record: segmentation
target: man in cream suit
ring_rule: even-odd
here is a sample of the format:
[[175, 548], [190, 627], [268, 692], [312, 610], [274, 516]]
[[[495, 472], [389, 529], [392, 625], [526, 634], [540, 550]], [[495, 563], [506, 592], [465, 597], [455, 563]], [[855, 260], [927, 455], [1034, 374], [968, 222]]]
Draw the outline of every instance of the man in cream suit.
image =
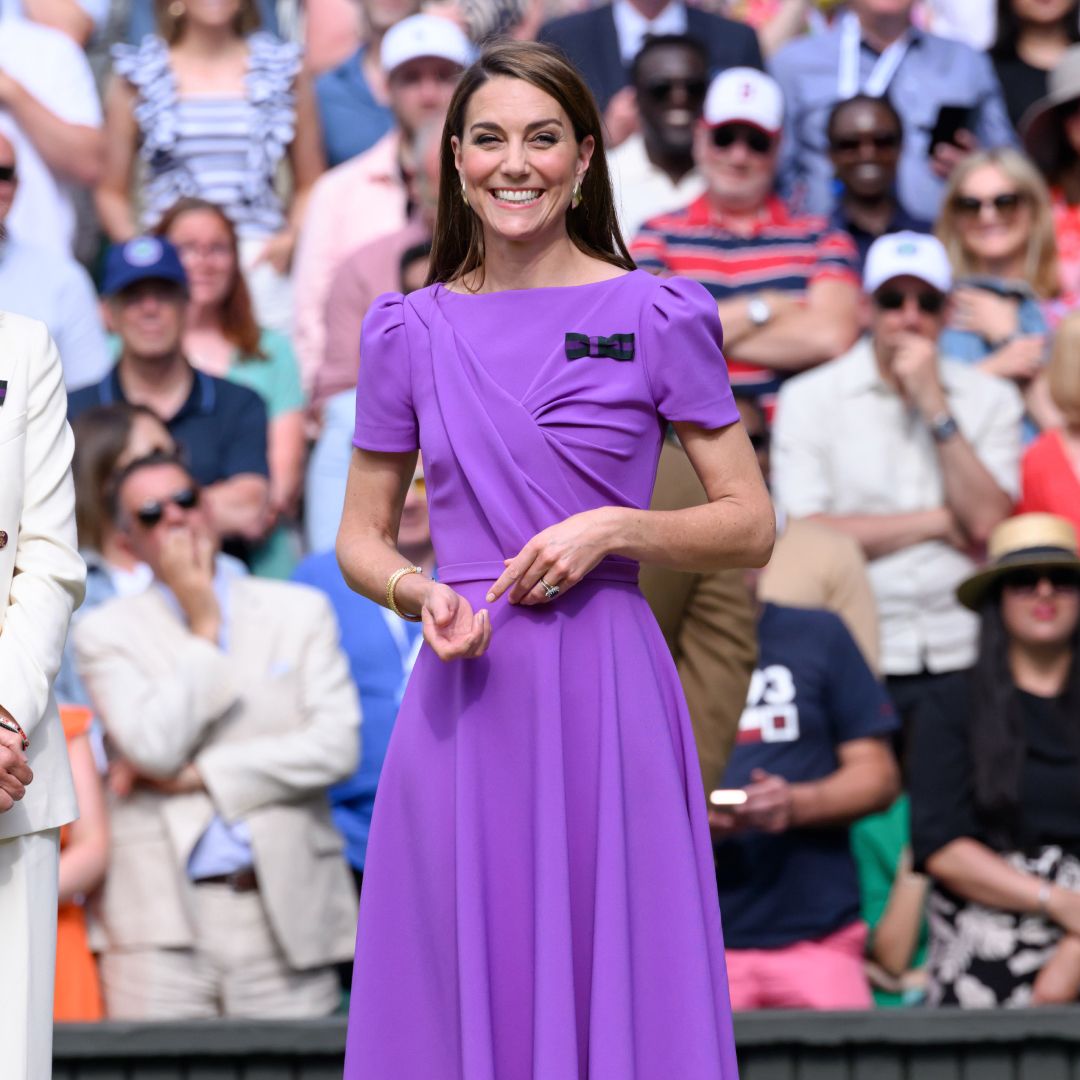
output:
[[0, 1073], [8, 1080], [47, 1080], [51, 1075], [52, 1009], [56, 931], [59, 828], [78, 815], [61, 722], [50, 688], [60, 662], [70, 616], [84, 594], [85, 567], [77, 551], [71, 463], [74, 440], [68, 427], [60, 357], [43, 323], [0, 312], [0, 604], [0, 923], [6, 944], [3, 963], [5, 990], [0, 1007]]
[[343, 854], [343, 841], [331, 823], [325, 789], [352, 774], [358, 758], [359, 707], [332, 609], [324, 596], [306, 587], [229, 573], [220, 561], [196, 482], [176, 459], [157, 453], [129, 464], [115, 480], [116, 521], [132, 552], [154, 570], [155, 584], [144, 593], [111, 601], [87, 615], [74, 631], [77, 660], [124, 782], [111, 784], [111, 855], [99, 913], [106, 944], [100, 966], [108, 1015], [113, 1019], [156, 1020], [213, 1017], [303, 1017], [330, 1014], [340, 1002], [334, 964], [352, 957], [357, 897]]

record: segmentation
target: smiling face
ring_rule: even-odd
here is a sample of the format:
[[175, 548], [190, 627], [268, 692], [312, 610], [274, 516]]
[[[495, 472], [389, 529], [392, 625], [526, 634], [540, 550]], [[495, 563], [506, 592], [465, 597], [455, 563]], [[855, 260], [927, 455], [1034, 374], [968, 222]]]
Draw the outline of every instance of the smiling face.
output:
[[683, 45], [662, 45], [651, 49], [638, 63], [635, 86], [639, 111], [646, 141], [669, 155], [689, 155], [692, 149], [695, 124], [700, 118], [708, 83], [708, 72], [705, 60], [697, 50]]
[[901, 145], [901, 131], [894, 116], [886, 106], [869, 101], [857, 101], [838, 110], [829, 133], [830, 157], [837, 177], [848, 191], [858, 198], [867, 199], [881, 198], [891, 193], [895, 180]]
[[695, 160], [706, 181], [710, 200], [721, 212], [748, 213], [761, 208], [774, 186], [777, 157], [780, 139], [748, 124], [733, 122], [712, 127], [700, 122], [696, 128], [694, 150]]
[[201, 307], [215, 307], [224, 303], [233, 287], [238, 268], [232, 239], [228, 227], [216, 212], [204, 208], [183, 213], [172, 222], [168, 229], [167, 237], [177, 248], [187, 276], [191, 303]]
[[451, 142], [457, 167], [470, 205], [480, 220], [486, 241], [495, 236], [521, 243], [537, 241], [566, 228], [566, 217], [575, 183], [586, 175], [595, 143], [590, 135], [578, 144], [568, 114], [554, 98], [524, 80], [501, 76], [489, 79], [471, 96], [465, 112], [462, 137], [453, 136]]
[[1033, 211], [1030, 198], [995, 164], [987, 164], [972, 171], [957, 191], [954, 207], [960, 241], [976, 266], [982, 263], [996, 263], [1013, 259], [1025, 251], [1033, 229]]

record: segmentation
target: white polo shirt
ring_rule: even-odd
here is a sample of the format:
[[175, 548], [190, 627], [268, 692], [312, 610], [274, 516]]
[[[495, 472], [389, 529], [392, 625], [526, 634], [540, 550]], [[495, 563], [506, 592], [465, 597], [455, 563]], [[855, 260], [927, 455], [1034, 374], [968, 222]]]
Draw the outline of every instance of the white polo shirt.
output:
[[642, 135], [636, 132], [608, 154], [607, 158], [621, 230], [625, 241], [629, 244], [641, 226], [653, 217], [683, 209], [704, 193], [707, 186], [698, 169], [693, 169], [675, 184], [668, 175], [649, 160]]
[[[773, 491], [777, 503], [791, 516], [900, 514], [943, 507], [944, 485], [935, 444], [925, 424], [881, 378], [869, 338], [863, 338], [845, 355], [788, 381], [780, 392], [772, 434]], [[869, 571], [877, 602], [881, 634], [881, 668], [888, 675], [954, 671], [970, 666], [975, 660], [978, 619], [955, 599], [955, 589], [976, 567], [975, 560], [941, 540], [919, 544], [869, 562]], [[940, 360], [940, 373], [949, 408], [961, 431], [999, 486], [1014, 500], [1018, 495], [1022, 401], [1014, 385], [957, 362]]]

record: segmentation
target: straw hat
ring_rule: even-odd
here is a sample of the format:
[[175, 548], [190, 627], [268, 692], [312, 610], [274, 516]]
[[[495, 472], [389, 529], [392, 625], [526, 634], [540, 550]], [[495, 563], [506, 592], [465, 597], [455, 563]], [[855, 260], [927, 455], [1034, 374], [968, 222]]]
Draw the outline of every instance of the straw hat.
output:
[[1070, 522], [1058, 516], [1044, 513], [1027, 513], [1010, 518], [999, 524], [992, 533], [988, 545], [988, 565], [958, 585], [957, 597], [962, 604], [972, 610], [978, 610], [991, 587], [1000, 579], [1015, 570], [1029, 568], [1051, 569], [1060, 568], [1074, 569], [1080, 578], [1080, 562], [1076, 531]]
[[1059, 114], [1062, 107], [1080, 99], [1080, 44], [1068, 48], [1059, 62], [1048, 76], [1048, 94], [1028, 108], [1021, 120], [1019, 128], [1026, 151], [1045, 174], [1052, 175], [1062, 164], [1066, 141]]

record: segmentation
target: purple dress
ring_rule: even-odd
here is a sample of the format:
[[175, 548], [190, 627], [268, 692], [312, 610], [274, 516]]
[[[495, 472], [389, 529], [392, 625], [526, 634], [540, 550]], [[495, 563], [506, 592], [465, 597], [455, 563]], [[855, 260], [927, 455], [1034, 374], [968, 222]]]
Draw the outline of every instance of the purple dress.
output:
[[[696, 750], [680, 684], [662, 635], [636, 583], [637, 563], [609, 556], [579, 585], [545, 606], [490, 605], [493, 639], [483, 658], [444, 663], [425, 647], [416, 663], [388, 749], [375, 801], [360, 914], [345, 1071], [349, 1080], [736, 1080], [737, 1072], [711, 845]], [[665, 419], [716, 428], [736, 422], [716, 304], [699, 284], [639, 272], [584, 286], [463, 295], [434, 286], [408, 296], [381, 296], [364, 322], [354, 445], [387, 453], [422, 449], [439, 576], [479, 608], [507, 558], [539, 531], [577, 512], [606, 505], [649, 506]], [[568, 356], [567, 332], [595, 338], [633, 333], [632, 357]]]

